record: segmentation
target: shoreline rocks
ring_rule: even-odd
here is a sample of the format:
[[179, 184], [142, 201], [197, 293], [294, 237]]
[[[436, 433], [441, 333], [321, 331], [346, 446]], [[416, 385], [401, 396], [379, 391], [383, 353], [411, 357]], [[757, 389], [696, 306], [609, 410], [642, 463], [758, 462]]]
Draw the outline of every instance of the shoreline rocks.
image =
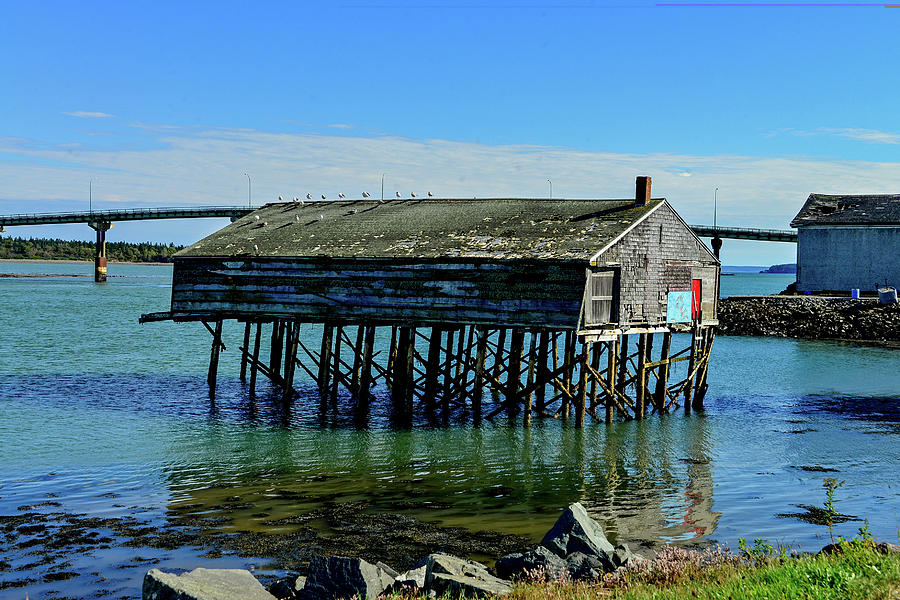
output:
[[872, 342], [900, 342], [900, 304], [880, 305], [877, 300], [804, 296], [735, 296], [720, 299], [718, 304], [719, 334], [733, 336], [763, 336], [829, 340], [846, 340]]
[[606, 573], [610, 573], [641, 560], [624, 544], [614, 547], [606, 538], [601, 526], [588, 515], [581, 503], [573, 503], [563, 513], [542, 540], [539, 546], [525, 553], [515, 553], [500, 558], [495, 566], [500, 577], [520, 577], [542, 572], [545, 576], [554, 578], [567, 577], [573, 580], [597, 580]]
[[229, 569], [197, 569], [179, 575], [152, 569], [145, 576], [142, 589], [142, 600], [227, 600], [231, 598], [253, 600], [332, 600], [355, 597], [361, 600], [375, 600], [384, 593], [411, 591], [440, 596], [477, 598], [510, 594], [513, 584], [511, 579], [541, 573], [551, 577], [577, 580], [596, 579], [641, 560], [624, 545], [614, 547], [606, 538], [601, 526], [589, 516], [581, 503], [574, 503], [565, 510], [538, 547], [527, 552], [507, 555], [496, 561], [496, 576], [484, 564], [442, 553], [431, 553], [402, 575], [383, 562], [371, 563], [359, 557], [315, 556], [311, 559], [306, 576], [282, 578], [271, 584], [267, 591], [248, 571]]

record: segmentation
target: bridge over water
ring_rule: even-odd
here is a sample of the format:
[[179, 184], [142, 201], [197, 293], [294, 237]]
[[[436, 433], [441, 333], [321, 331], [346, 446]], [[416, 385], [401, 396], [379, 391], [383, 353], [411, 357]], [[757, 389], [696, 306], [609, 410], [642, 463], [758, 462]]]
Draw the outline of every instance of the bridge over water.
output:
[[[121, 221], [198, 218], [227, 218], [236, 219], [252, 212], [257, 208], [242, 206], [197, 206], [191, 207], [135, 208], [111, 210], [53, 213], [39, 213], [0, 215], [0, 234], [9, 226], [84, 223], [96, 231], [97, 235], [95, 258], [95, 281], [105, 281], [107, 272], [106, 245], [106, 233], [112, 226], [114, 222]], [[712, 246], [717, 258], [722, 244], [722, 239], [734, 239], [796, 243], [798, 233], [794, 230], [782, 230], [704, 225], [689, 225], [698, 236], [712, 238]]]

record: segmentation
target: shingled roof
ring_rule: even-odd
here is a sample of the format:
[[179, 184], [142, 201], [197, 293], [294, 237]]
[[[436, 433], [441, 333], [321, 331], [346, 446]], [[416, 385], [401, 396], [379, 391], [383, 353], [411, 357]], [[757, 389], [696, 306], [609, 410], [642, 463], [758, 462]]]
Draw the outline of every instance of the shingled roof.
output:
[[324, 201], [268, 204], [178, 253], [177, 257], [241, 256], [363, 258], [477, 258], [500, 259], [589, 260], [594, 254], [662, 203], [665, 199], [653, 199], [645, 206], [635, 207], [635, 200], [461, 199], [419, 199], [385, 201]]
[[834, 195], [810, 194], [805, 204], [790, 224], [794, 228], [812, 225], [873, 225], [900, 224], [900, 195]]

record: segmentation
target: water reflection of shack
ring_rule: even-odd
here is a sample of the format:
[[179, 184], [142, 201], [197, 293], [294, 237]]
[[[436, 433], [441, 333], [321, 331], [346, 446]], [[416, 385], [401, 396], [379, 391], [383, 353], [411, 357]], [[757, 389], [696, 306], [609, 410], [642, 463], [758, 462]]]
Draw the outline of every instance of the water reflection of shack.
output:
[[[259, 372], [283, 389], [285, 399], [292, 397], [297, 366], [317, 382], [324, 411], [349, 392], [354, 413], [364, 419], [379, 383], [388, 385], [396, 412], [412, 423], [414, 412], [445, 418], [469, 415], [476, 421], [506, 413], [530, 423], [532, 415], [571, 419], [580, 427], [588, 415], [597, 420], [642, 419], [649, 413], [702, 404], [716, 315], [719, 263], [665, 199], [650, 199], [650, 178], [639, 177], [634, 200], [574, 200], [524, 199], [295, 202], [269, 204], [185, 249], [175, 257], [171, 311], [142, 315], [142, 321], [202, 321], [213, 336], [208, 383], [214, 393], [224, 320], [242, 322], [241, 379], [249, 372], [251, 395]], [[691, 332], [683, 348], [675, 352], [673, 332]], [[265, 328], [269, 356], [260, 353]]]
[[[284, 533], [309, 526], [323, 508], [345, 515], [354, 506], [371, 514], [399, 513], [446, 527], [493, 530], [539, 538], [550, 527], [562, 508], [574, 501], [582, 502], [613, 539], [656, 546], [661, 539], [687, 543], [710, 537], [715, 530], [719, 514], [713, 511], [712, 444], [708, 418], [693, 418], [606, 426], [587, 422], [585, 429], [566, 427], [447, 427], [422, 433], [379, 428], [374, 430], [305, 428], [256, 431], [230, 436], [210, 433], [206, 438], [184, 437], [185, 448], [172, 448], [173, 455], [193, 453], [194, 461], [203, 465], [202, 472], [193, 464], [173, 464], [166, 474], [171, 490], [170, 514], [181, 517], [198, 516], [223, 520], [223, 531], [255, 530]], [[329, 533], [326, 521], [313, 523], [321, 533]]]

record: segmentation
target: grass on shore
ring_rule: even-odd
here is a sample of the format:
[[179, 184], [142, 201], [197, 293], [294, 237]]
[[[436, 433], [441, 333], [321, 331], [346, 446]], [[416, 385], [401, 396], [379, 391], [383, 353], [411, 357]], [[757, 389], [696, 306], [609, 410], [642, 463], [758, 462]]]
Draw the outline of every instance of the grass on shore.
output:
[[[827, 555], [783, 555], [769, 545], [772, 552], [765, 554], [747, 553], [735, 554], [722, 549], [691, 550], [669, 547], [662, 550], [652, 559], [611, 575], [599, 582], [548, 580], [542, 577], [515, 583], [511, 593], [502, 600], [762, 600], [900, 600], [900, 553], [883, 553], [870, 542], [842, 542], [842, 551]], [[422, 596], [394, 593], [382, 600], [414, 600]]]
[[647, 562], [644, 567], [623, 576], [615, 575], [601, 584], [593, 584], [552, 581], [517, 584], [509, 598], [513, 600], [564, 599], [583, 600], [663, 600], [672, 599], [739, 600], [809, 599], [836, 600], [873, 599], [900, 600], [900, 554], [882, 554], [871, 545], [845, 543], [842, 552], [829, 555], [790, 557], [757, 557], [753, 562], [729, 553], [717, 551], [688, 551], [668, 548], [657, 559]]

